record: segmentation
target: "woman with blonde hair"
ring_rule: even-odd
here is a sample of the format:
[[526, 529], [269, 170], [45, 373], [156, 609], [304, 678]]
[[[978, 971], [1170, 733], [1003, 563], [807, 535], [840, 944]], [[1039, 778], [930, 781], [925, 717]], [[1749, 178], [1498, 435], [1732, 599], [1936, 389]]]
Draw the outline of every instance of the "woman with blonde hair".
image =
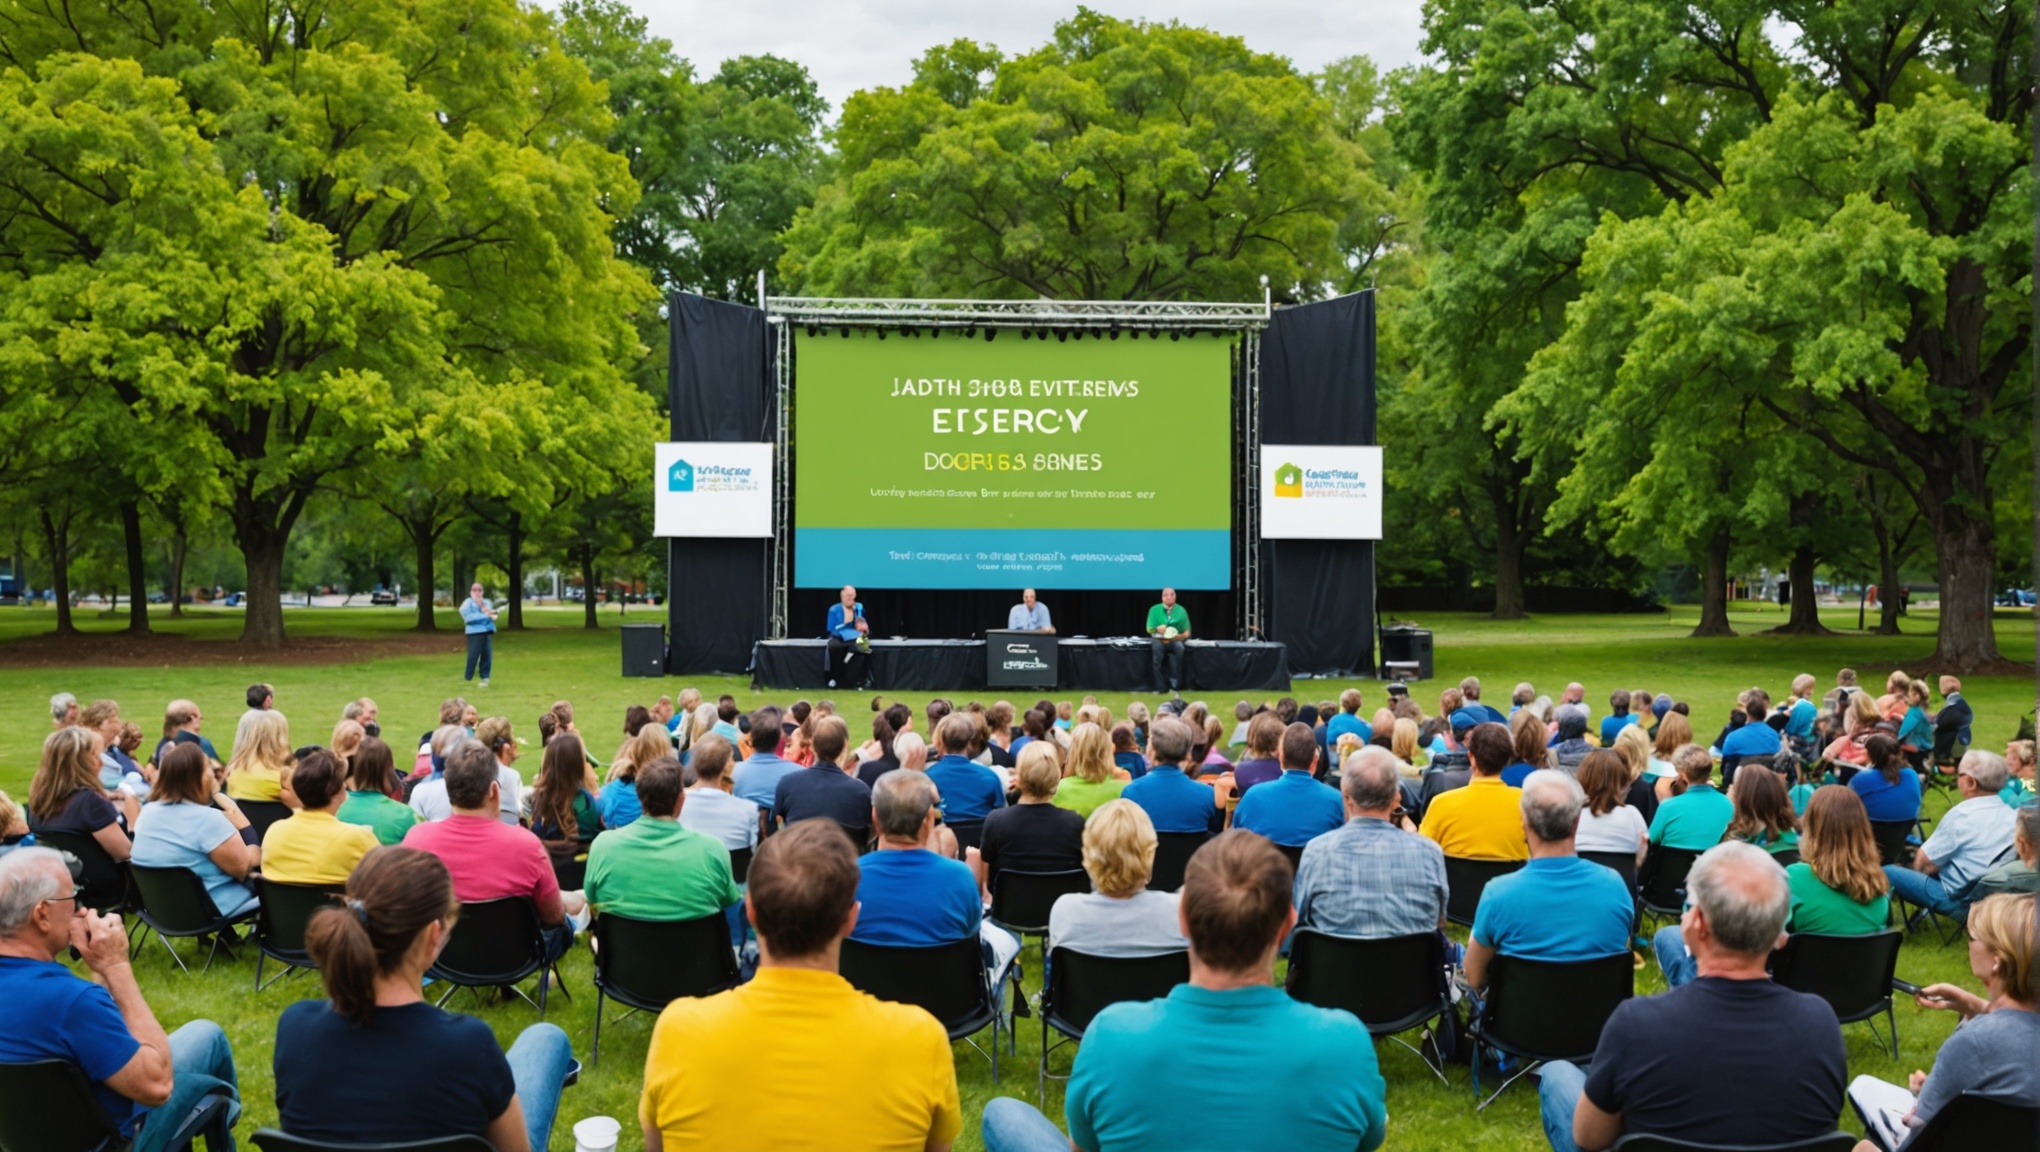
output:
[[1391, 752], [1403, 767], [1399, 770], [1404, 777], [1413, 779], [1419, 777], [1430, 756], [1419, 744], [1420, 727], [1416, 721], [1403, 716], [1393, 720], [1389, 728], [1391, 735]]
[[637, 773], [654, 760], [672, 755], [670, 735], [661, 725], [647, 725], [621, 747], [598, 798], [602, 827], [613, 830], [624, 827], [638, 819], [642, 814], [636, 788]]
[[1870, 756], [1865, 743], [1883, 721], [1882, 714], [1866, 692], [1858, 691], [1850, 694], [1843, 716], [1843, 733], [1832, 741], [1822, 752], [1823, 758], [1839, 766], [1838, 773], [1840, 782], [1846, 784], [1857, 770], [1870, 765]]
[[[1109, 736], [1096, 723], [1079, 724], [1073, 732], [1067, 775], [1055, 792], [1053, 804], [1087, 817], [1101, 805], [1118, 797], [1125, 786], [1125, 781], [1113, 763]], [[1023, 758], [1035, 747], [1031, 745], [1023, 753]]]
[[1862, 935], [1883, 931], [1887, 920], [1889, 883], [1883, 871], [1867, 812], [1859, 796], [1845, 786], [1829, 785], [1816, 789], [1807, 805], [1799, 835], [1800, 861], [1786, 868], [1792, 903], [1786, 930], [1834, 935]]
[[272, 710], [247, 710], [239, 720], [227, 771], [226, 793], [237, 801], [280, 801], [294, 809], [300, 805], [289, 785], [289, 776], [294, 762], [287, 721], [282, 713]]
[[100, 756], [99, 737], [94, 731], [74, 726], [55, 730], [44, 740], [41, 755], [28, 792], [27, 813], [30, 831], [39, 835], [55, 832], [92, 837], [116, 862], [129, 859], [132, 844], [121, 822], [134, 820], [109, 800], [99, 780]]
[[1651, 777], [1656, 797], [1661, 802], [1673, 795], [1678, 773], [1674, 760], [1678, 748], [1694, 742], [1688, 716], [1675, 711], [1667, 713], [1661, 722], [1653, 747], [1654, 755], [1645, 769]]
[[1085, 824], [1083, 835], [1083, 865], [1093, 884], [1093, 892], [1060, 896], [1050, 911], [1048, 949], [1065, 948], [1099, 957], [1140, 957], [1187, 949], [1180, 925], [1177, 894], [1148, 890], [1158, 838], [1149, 814], [1133, 802], [1121, 799], [1103, 803]]
[[328, 747], [334, 754], [344, 762], [350, 759], [366, 737], [367, 733], [362, 724], [352, 719], [343, 719], [335, 725]]
[[1622, 758], [1628, 775], [1624, 802], [1636, 807], [1647, 821], [1654, 816], [1657, 804], [1656, 781], [1650, 776], [1652, 744], [1644, 729], [1638, 725], [1628, 725], [1618, 733], [1611, 749]]
[[1003, 870], [1026, 872], [1061, 872], [1083, 867], [1084, 815], [1053, 802], [1062, 787], [1068, 786], [1053, 748], [1046, 742], [1037, 742], [1022, 749], [1015, 771], [1019, 802], [993, 810], [985, 819], [979, 847], [968, 850], [967, 858], [987, 899], [996, 874]]

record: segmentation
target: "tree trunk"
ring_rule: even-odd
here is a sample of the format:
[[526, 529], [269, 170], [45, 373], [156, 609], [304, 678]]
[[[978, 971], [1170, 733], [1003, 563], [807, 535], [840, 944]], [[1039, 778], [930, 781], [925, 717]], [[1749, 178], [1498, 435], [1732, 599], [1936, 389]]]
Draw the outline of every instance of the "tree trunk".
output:
[[432, 524], [430, 519], [422, 521], [412, 518], [398, 517], [413, 540], [416, 566], [417, 598], [415, 631], [430, 633], [437, 631], [434, 609], [435, 553], [438, 534], [431, 530]]
[[1522, 619], [1527, 617], [1522, 565], [1527, 535], [1518, 523], [1514, 501], [1505, 500], [1498, 493], [1494, 499], [1496, 568], [1495, 577], [1495, 600], [1492, 616], [1497, 619]]
[[1815, 576], [1817, 557], [1811, 545], [1801, 545], [1793, 554], [1788, 564], [1788, 585], [1791, 590], [1788, 621], [1778, 627], [1767, 630], [1767, 634], [1818, 635], [1833, 634], [1820, 622], [1815, 589]]
[[174, 531], [171, 542], [169, 573], [170, 617], [174, 619], [182, 616], [181, 606], [184, 596], [183, 580], [188, 541], [183, 531]]
[[1717, 534], [1707, 547], [1702, 580], [1701, 614], [1697, 626], [1689, 635], [1696, 637], [1731, 636], [1736, 635], [1728, 620], [1727, 605], [1728, 564], [1731, 546], [1731, 537], [1725, 530]]
[[70, 563], [68, 533], [70, 518], [69, 512], [53, 519], [46, 504], [38, 508], [52, 564], [52, 589], [55, 597], [56, 617], [56, 635], [77, 635], [73, 619], [68, 568]]
[[1929, 663], [1934, 670], [1964, 673], [1998, 670], [2003, 661], [1994, 635], [1992, 591], [1996, 560], [1995, 541], [1991, 522], [1951, 503], [1928, 509], [1935, 536], [1940, 597], [1940, 619], [1936, 650]]
[[1880, 635], [1897, 635], [1901, 632], [1898, 623], [1901, 580], [1898, 552], [1888, 539], [1888, 532], [1879, 535], [1880, 620], [1873, 634]]
[[597, 615], [595, 573], [594, 562], [595, 558], [593, 545], [583, 543], [577, 547], [584, 590], [584, 629], [591, 630], [599, 628]]
[[506, 528], [507, 542], [507, 571], [509, 586], [507, 624], [508, 631], [523, 631], [522, 607], [524, 574], [522, 551], [524, 540], [524, 531], [521, 521], [521, 513], [513, 509], [508, 515]]
[[122, 524], [128, 574], [128, 593], [130, 597], [130, 620], [126, 630], [130, 634], [146, 634], [150, 632], [146, 578], [146, 561], [138, 503], [132, 500], [124, 500], [119, 503], [119, 513]]
[[253, 524], [236, 528], [237, 542], [244, 555], [246, 580], [242, 641], [262, 648], [281, 648], [285, 637], [281, 595], [282, 589], [281, 575], [287, 540], [287, 531], [278, 531]]

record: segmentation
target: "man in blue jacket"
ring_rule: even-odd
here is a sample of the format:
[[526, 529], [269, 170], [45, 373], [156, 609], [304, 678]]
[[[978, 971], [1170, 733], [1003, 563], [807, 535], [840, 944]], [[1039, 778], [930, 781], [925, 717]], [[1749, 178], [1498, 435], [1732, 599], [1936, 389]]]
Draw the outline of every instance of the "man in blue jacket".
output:
[[463, 621], [467, 644], [467, 654], [464, 680], [473, 680], [479, 668], [482, 689], [488, 688], [492, 666], [492, 643], [497, 611], [484, 597], [484, 586], [477, 581], [471, 586], [469, 598], [461, 603], [459, 611]]

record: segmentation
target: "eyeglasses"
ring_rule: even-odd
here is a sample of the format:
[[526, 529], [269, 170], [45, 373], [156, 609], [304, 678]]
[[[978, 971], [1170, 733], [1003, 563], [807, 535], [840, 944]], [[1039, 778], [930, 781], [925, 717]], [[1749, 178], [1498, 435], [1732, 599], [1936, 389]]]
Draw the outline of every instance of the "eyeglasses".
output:
[[75, 904], [78, 897], [78, 892], [74, 889], [73, 893], [68, 895], [45, 898], [41, 903], [48, 903], [71, 902]]

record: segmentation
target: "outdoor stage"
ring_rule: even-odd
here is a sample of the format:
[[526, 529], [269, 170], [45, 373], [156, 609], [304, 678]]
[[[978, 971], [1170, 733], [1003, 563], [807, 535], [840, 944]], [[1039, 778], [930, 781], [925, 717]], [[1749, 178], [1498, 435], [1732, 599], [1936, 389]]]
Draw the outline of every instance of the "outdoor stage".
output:
[[[986, 640], [879, 640], [872, 643], [870, 688], [875, 691], [987, 691]], [[1185, 644], [1182, 692], [1232, 690], [1288, 691], [1291, 682], [1285, 645], [1271, 642], [1190, 640]], [[1104, 639], [1063, 639], [1059, 641], [1060, 662], [1057, 689], [1089, 689], [1117, 692], [1155, 691], [1150, 684], [1151, 660], [1149, 641], [1142, 637]], [[824, 690], [829, 682], [824, 667], [827, 641], [821, 639], [761, 640], [754, 649], [751, 674], [754, 687]], [[1029, 689], [1010, 689], [1016, 695]]]

